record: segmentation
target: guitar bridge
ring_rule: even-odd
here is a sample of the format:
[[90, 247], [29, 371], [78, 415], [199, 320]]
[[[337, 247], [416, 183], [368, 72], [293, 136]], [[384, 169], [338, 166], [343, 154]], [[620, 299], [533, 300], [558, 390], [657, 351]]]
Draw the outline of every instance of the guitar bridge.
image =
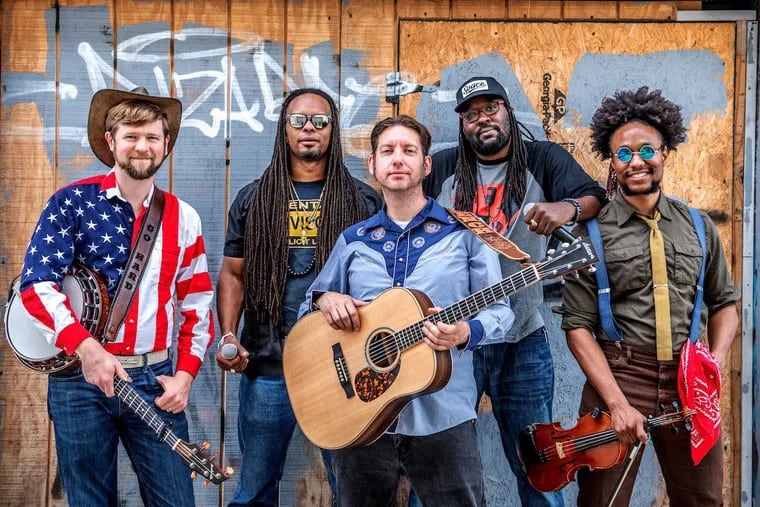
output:
[[355, 395], [350, 378], [344, 355], [343, 354], [341, 345], [338, 342], [332, 345], [333, 353], [333, 360], [339, 382], [346, 395], [347, 399], [351, 399]]

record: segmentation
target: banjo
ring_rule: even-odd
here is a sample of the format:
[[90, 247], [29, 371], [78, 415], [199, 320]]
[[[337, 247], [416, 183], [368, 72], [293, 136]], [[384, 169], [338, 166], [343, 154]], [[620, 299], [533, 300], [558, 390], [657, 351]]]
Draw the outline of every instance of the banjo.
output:
[[[20, 294], [20, 281], [18, 276], [11, 285], [4, 315], [4, 324], [6, 337], [13, 353], [23, 365], [38, 373], [60, 373], [79, 366], [79, 358], [75, 355], [69, 355], [49, 342], [35, 326], [23, 305]], [[223, 470], [214, 462], [216, 454], [209, 457], [205, 451], [209, 446], [207, 442], [199, 445], [186, 442], [180, 439], [154, 409], [128, 382], [117, 376], [114, 380], [115, 392], [123, 404], [134, 413], [155, 432], [159, 440], [170, 446], [181, 458], [184, 464], [193, 471], [193, 477], [200, 475], [205, 479], [205, 483], [221, 484], [231, 475], [232, 469]], [[102, 337], [110, 305], [106, 286], [95, 272], [83, 265], [75, 264], [61, 282], [62, 292], [69, 298], [71, 309], [82, 325], [94, 337]]]
[[[77, 367], [80, 361], [76, 355], [68, 355], [60, 349], [49, 343], [43, 334], [36, 328], [22, 303], [20, 293], [20, 277], [17, 277], [10, 286], [4, 317], [4, 324], [6, 337], [13, 353], [23, 365], [39, 373], [58, 373]], [[95, 272], [81, 264], [75, 264], [64, 278], [61, 285], [62, 291], [69, 299], [72, 311], [86, 330], [93, 336], [98, 337], [102, 335], [110, 305], [105, 285]]]

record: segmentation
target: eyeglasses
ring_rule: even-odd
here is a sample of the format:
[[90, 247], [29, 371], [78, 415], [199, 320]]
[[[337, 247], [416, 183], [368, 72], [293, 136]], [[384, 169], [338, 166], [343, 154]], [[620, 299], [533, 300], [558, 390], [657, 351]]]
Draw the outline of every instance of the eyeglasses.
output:
[[473, 123], [479, 118], [481, 111], [488, 116], [492, 116], [498, 112], [500, 104], [504, 104], [504, 101], [500, 100], [495, 100], [487, 104], [482, 108], [475, 109], [471, 109], [463, 113], [460, 113], [460, 117], [469, 123]]
[[614, 155], [620, 162], [627, 163], [631, 161], [634, 154], [638, 154], [643, 161], [647, 161], [652, 159], [657, 151], [661, 150], [663, 146], [656, 148], [650, 145], [644, 145], [637, 151], [633, 151], [627, 147], [622, 147], [617, 150]]
[[328, 126], [331, 120], [331, 116], [324, 114], [317, 114], [309, 115], [300, 113], [286, 114], [286, 118], [292, 127], [298, 129], [304, 128], [307, 122], [310, 120], [314, 128], [320, 130]]

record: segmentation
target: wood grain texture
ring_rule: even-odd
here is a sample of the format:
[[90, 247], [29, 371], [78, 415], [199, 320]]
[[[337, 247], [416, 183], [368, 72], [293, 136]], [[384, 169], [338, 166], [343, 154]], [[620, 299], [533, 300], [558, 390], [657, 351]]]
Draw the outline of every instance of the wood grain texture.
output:
[[[55, 48], [55, 33], [46, 21], [46, 13], [52, 6], [52, 2], [20, 2], [3, 2], [0, 34], [2, 58], [0, 121], [0, 183], [4, 197], [0, 202], [0, 282], [3, 289], [1, 302], [7, 302], [5, 289], [20, 271], [27, 244], [41, 210], [55, 186], [54, 150], [47, 150], [43, 140], [46, 134], [43, 117], [54, 115], [56, 105], [54, 79], [56, 69]], [[49, 499], [55, 504], [59, 494], [49, 495], [56, 473], [56, 461], [49, 448], [53, 437], [46, 410], [46, 377], [27, 370], [17, 362], [4, 339], [0, 343], [0, 404], [2, 408], [0, 470], [10, 477], [24, 477], [22, 481], [6, 482], [3, 488], [3, 502], [10, 506], [45, 504]], [[49, 72], [53, 73], [45, 91], [34, 97], [34, 103], [27, 94], [34, 75], [43, 75]], [[55, 138], [55, 127], [46, 132]]]

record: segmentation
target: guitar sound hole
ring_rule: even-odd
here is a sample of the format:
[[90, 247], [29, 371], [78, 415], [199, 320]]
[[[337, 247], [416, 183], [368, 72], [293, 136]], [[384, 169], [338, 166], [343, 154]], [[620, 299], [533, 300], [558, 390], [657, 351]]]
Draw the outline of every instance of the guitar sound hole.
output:
[[370, 364], [377, 368], [382, 370], [392, 367], [396, 362], [399, 355], [399, 351], [391, 333], [382, 331], [373, 336], [368, 342], [367, 355]]

